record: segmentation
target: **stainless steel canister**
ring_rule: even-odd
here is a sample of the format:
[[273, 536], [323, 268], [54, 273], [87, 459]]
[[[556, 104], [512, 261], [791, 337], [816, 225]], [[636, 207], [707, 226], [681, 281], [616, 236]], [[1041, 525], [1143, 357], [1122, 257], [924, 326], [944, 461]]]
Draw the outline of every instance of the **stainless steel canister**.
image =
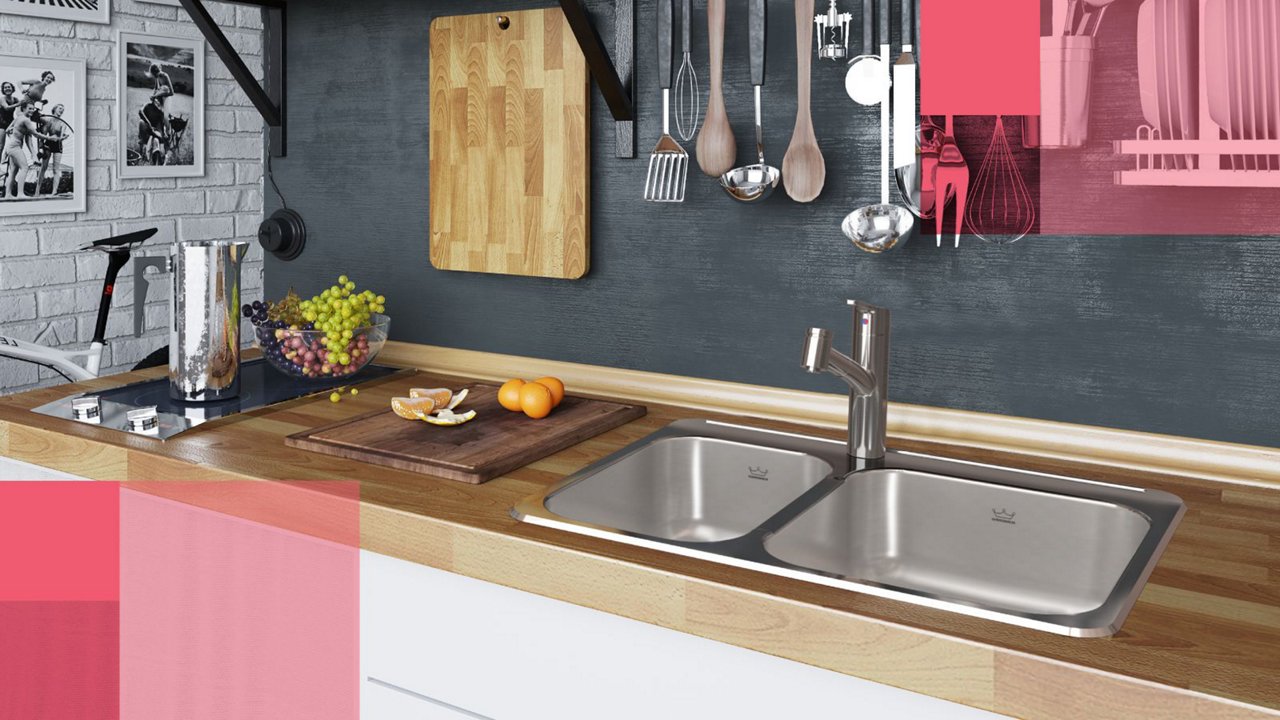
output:
[[240, 269], [249, 244], [243, 241], [215, 240], [179, 242], [173, 248], [173, 294], [172, 299], [169, 365], [170, 395], [173, 399], [190, 402], [211, 402], [235, 397], [239, 391], [240, 337]]
[[1094, 58], [1094, 38], [1089, 36], [1040, 37], [1041, 92], [1040, 148], [1079, 148], [1088, 140], [1092, 69]]

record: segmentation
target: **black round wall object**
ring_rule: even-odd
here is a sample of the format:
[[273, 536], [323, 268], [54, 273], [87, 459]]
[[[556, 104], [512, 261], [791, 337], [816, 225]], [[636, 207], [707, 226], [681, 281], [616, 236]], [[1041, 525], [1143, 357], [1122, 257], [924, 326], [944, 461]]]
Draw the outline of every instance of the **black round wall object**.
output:
[[306, 234], [305, 224], [298, 212], [286, 208], [277, 210], [259, 225], [258, 240], [264, 250], [285, 261], [293, 260], [301, 254], [305, 246]]

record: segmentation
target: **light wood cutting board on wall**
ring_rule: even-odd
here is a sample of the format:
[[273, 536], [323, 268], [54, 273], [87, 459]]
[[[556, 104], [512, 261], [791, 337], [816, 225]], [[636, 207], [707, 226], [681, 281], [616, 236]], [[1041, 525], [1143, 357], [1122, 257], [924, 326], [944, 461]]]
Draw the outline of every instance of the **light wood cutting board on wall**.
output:
[[[585, 276], [589, 266], [589, 84], [585, 60], [560, 8], [538, 10], [437, 17], [430, 24], [430, 261], [437, 269], [573, 279]], [[505, 30], [498, 18], [507, 18]]]

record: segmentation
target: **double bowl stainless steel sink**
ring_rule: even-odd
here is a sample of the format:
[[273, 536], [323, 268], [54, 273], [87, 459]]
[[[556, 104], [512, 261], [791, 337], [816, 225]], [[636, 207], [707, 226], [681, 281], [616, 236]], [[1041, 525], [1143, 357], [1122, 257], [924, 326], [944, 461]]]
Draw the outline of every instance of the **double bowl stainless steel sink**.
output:
[[1132, 607], [1186, 507], [1170, 493], [890, 450], [881, 468], [853, 469], [842, 442], [707, 421], [685, 421], [674, 423], [565, 479], [540, 497], [523, 502], [512, 511], [519, 520], [1071, 636], [1096, 637], [1115, 633]]

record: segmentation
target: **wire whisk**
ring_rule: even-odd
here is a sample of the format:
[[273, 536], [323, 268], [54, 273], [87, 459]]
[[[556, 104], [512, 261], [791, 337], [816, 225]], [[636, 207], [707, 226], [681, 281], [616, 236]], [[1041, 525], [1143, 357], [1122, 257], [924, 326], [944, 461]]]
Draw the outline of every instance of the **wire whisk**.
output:
[[691, 0], [682, 0], [682, 22], [681, 26], [682, 38], [682, 63], [678, 69], [674, 91], [675, 116], [677, 131], [681, 139], [687, 142], [692, 140], [697, 131], [701, 121], [703, 103], [701, 99], [697, 75], [691, 60]]
[[1006, 136], [1002, 116], [997, 116], [991, 143], [969, 192], [970, 197], [966, 217], [971, 232], [985, 241], [997, 244], [1010, 244], [1026, 236], [1034, 226], [1036, 214], [1036, 203], [1024, 180]]

